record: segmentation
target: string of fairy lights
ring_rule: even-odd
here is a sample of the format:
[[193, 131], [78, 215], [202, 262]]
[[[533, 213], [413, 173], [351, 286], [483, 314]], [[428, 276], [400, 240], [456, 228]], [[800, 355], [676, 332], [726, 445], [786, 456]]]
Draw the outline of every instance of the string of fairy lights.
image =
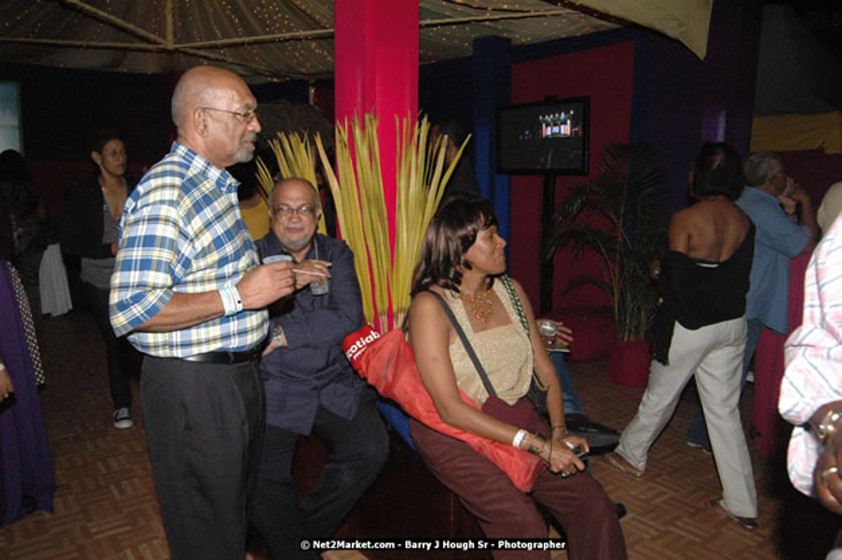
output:
[[[67, 0], [60, 3], [5, 0], [0, 3], [0, 59], [20, 60], [80, 67], [102, 67], [119, 71], [149, 73], [177, 71], [201, 61], [239, 66], [243, 72], [273, 77], [322, 78], [333, 74], [333, 34], [334, 20], [332, 0], [218, 0], [214, 2], [199, 0]], [[569, 8], [539, 0], [515, 0], [503, 2], [488, 0], [419, 0], [420, 32], [420, 61], [424, 63], [471, 55], [474, 39], [490, 35], [506, 37], [515, 45], [577, 36], [611, 28], [616, 25]], [[63, 52], [55, 54], [58, 46], [65, 48]]]

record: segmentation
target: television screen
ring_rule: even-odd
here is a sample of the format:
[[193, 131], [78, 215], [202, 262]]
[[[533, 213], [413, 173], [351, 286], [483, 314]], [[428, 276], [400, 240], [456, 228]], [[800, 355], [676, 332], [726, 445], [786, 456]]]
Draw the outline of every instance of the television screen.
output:
[[540, 174], [552, 172], [560, 174], [583, 175], [588, 174], [589, 112], [590, 99], [585, 97], [509, 106], [499, 110], [497, 124], [498, 172], [510, 174]]

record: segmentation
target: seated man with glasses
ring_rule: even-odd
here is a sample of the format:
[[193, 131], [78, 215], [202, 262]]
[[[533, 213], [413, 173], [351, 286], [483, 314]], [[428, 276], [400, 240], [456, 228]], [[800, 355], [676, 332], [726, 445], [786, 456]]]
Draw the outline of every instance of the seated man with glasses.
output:
[[[276, 258], [292, 259], [296, 279], [295, 294], [270, 306], [271, 338], [260, 365], [266, 393], [266, 431], [258, 481], [253, 519], [255, 526], [267, 541], [273, 559], [319, 558], [319, 552], [301, 550], [300, 539], [328, 539], [333, 536], [354, 504], [378, 475], [387, 457], [388, 449], [387, 433], [375, 407], [376, 395], [352, 369], [341, 347], [344, 337], [363, 326], [361, 294], [354, 266], [354, 255], [344, 242], [316, 233], [321, 207], [317, 190], [307, 180], [292, 178], [277, 183], [270, 197], [271, 231], [256, 243], [263, 263]], [[328, 448], [330, 455], [314, 489], [299, 503], [297, 487], [290, 472], [299, 436], [314, 433]]]

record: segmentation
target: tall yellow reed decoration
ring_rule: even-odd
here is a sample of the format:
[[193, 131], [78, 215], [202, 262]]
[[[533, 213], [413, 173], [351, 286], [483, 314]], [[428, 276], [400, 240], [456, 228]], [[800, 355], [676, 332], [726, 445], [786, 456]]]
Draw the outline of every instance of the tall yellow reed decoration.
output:
[[[338, 176], [334, 171], [319, 135], [314, 138], [334, 200], [341, 234], [355, 254], [355, 266], [362, 293], [364, 315], [369, 323], [375, 323], [375, 303], [381, 325], [386, 325], [386, 314], [388, 307], [382, 304], [388, 301], [388, 269], [383, 270], [383, 263], [390, 263], [388, 241], [381, 232], [387, 219], [385, 205], [382, 198], [382, 182], [379, 170], [379, 151], [376, 134], [376, 121], [369, 127], [363, 127], [355, 116], [351, 125], [356, 157], [352, 157], [348, 123], [336, 123], [336, 165]], [[369, 191], [380, 190], [380, 205], [375, 195]], [[369, 208], [364, 206], [369, 200], [375, 200]], [[373, 166], [376, 160], [376, 172]]]
[[379, 324], [383, 328], [388, 325], [389, 295], [391, 280], [391, 272], [390, 268], [391, 258], [390, 237], [388, 229], [388, 216], [384, 193], [380, 160], [379, 143], [377, 133], [378, 120], [373, 114], [369, 113], [364, 116], [364, 127], [356, 117], [352, 120], [353, 150], [355, 155], [357, 180], [360, 186], [360, 202], [359, 209], [362, 214], [365, 240], [371, 261], [372, 273], [374, 284], [374, 297]]
[[336, 164], [339, 174], [338, 178], [329, 162], [320, 135], [316, 134], [315, 141], [318, 152], [323, 163], [325, 176], [332, 193], [341, 235], [354, 253], [355, 269], [361, 290], [363, 312], [367, 322], [374, 323], [373, 289], [371, 280], [369, 259], [364, 236], [361, 213], [359, 211], [359, 191], [350, 152], [347, 148], [348, 144], [347, 125], [343, 127], [337, 122], [336, 127], [336, 142], [344, 147], [336, 149]]
[[395, 252], [393, 262], [391, 294], [394, 325], [400, 325], [409, 307], [412, 273], [420, 255], [420, 250], [425, 232], [441, 200], [445, 186], [452, 174], [470, 137], [466, 138], [451, 164], [445, 170], [446, 137], [436, 138], [434, 145], [430, 145], [429, 133], [431, 126], [425, 116], [411, 123], [409, 119], [396, 120], [398, 144], [397, 157], [397, 170]]
[[[303, 134], [278, 132], [278, 138], [267, 140], [276, 158], [279, 170], [281, 176], [286, 178], [295, 177], [306, 179], [317, 189], [318, 183], [316, 173], [316, 158], [307, 135]], [[262, 195], [268, 202], [271, 191], [274, 187], [275, 181], [262, 159], [257, 158], [257, 176]], [[324, 212], [320, 214], [318, 231], [323, 234], [327, 232], [325, 223]]]
[[[418, 259], [424, 234], [444, 192], [444, 185], [450, 177], [468, 140], [460, 148], [457, 156], [450, 166], [445, 166], [446, 143], [439, 137], [432, 146], [429, 136], [431, 126], [425, 116], [420, 121], [396, 118], [398, 144], [397, 161], [396, 223], [394, 232], [389, 232], [386, 202], [384, 195], [377, 128], [378, 121], [373, 114], [367, 114], [361, 119], [355, 116], [350, 123], [336, 123], [335, 167], [328, 157], [320, 136], [316, 134], [314, 140], [335, 205], [341, 235], [355, 254], [355, 266], [361, 289], [364, 316], [370, 324], [377, 320], [382, 331], [400, 325], [409, 307], [412, 272]], [[286, 176], [300, 176], [315, 181], [314, 152], [306, 136], [279, 133], [279, 140], [272, 143], [281, 173]], [[259, 161], [259, 180], [267, 191], [273, 187], [274, 182], [265, 165]], [[390, 246], [390, 239], [394, 239], [394, 258]], [[391, 302], [392, 322], [388, 322]]]

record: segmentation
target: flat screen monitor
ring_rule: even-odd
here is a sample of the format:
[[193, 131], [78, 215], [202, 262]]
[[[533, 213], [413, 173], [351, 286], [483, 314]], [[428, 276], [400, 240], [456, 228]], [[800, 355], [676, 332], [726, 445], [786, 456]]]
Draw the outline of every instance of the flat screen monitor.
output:
[[552, 173], [572, 175], [586, 175], [588, 171], [590, 97], [580, 97], [558, 100], [547, 100], [538, 103], [520, 104], [499, 109], [497, 123], [498, 172], [508, 174], [541, 174]]

